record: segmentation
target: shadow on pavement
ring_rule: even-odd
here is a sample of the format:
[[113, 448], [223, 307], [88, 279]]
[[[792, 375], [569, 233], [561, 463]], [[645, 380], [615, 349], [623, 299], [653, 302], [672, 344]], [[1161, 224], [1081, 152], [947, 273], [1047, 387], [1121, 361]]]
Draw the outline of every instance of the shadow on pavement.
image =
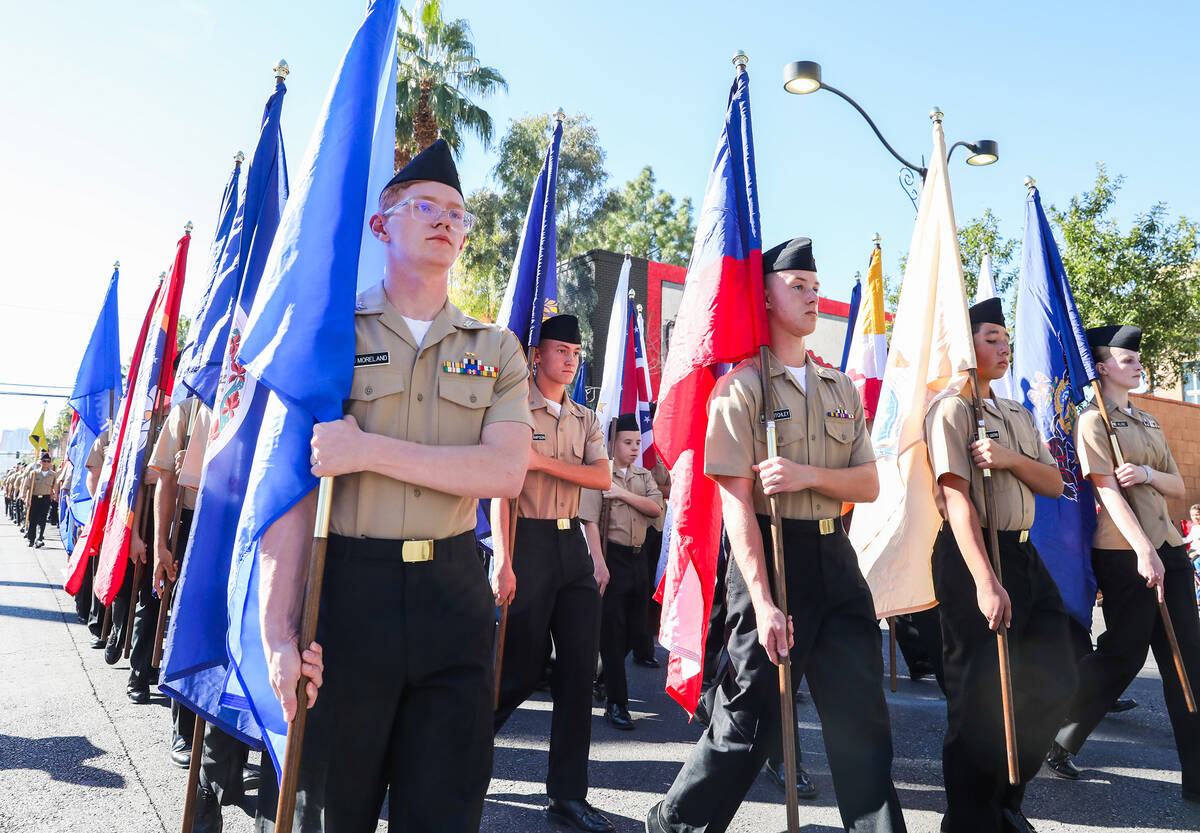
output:
[[83, 763], [106, 753], [82, 736], [66, 736], [32, 739], [0, 734], [0, 770], [28, 769], [45, 771], [53, 780], [88, 786], [122, 789], [127, 783], [122, 775]]
[[63, 612], [58, 610], [48, 610], [21, 606], [5, 605], [0, 605], [0, 616], [8, 617], [56, 622], [66, 621]]
[[0, 587], [24, 587], [50, 589], [59, 589], [59, 585], [56, 585], [44, 582], [7, 581], [6, 581], [0, 581]]

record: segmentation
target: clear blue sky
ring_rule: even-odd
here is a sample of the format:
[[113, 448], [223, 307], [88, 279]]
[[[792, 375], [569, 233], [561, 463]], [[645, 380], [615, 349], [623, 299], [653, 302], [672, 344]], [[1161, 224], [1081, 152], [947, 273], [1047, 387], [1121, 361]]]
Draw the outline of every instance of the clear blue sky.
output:
[[[652, 164], [662, 189], [699, 200], [708, 173], [738, 48], [749, 53], [762, 215], [766, 245], [801, 233], [812, 237], [826, 295], [845, 300], [855, 271], [865, 268], [872, 233], [881, 232], [888, 271], [908, 247], [914, 212], [897, 184], [898, 168], [851, 107], [827, 92], [797, 98], [781, 90], [781, 67], [791, 59], [821, 61], [825, 81], [858, 99], [904, 156], [917, 160], [931, 149], [928, 110], [941, 106], [948, 140], [996, 138], [1002, 160], [989, 168], [968, 168], [957, 152], [951, 173], [958, 219], [963, 223], [992, 207], [1009, 237], [1022, 235], [1024, 174], [1036, 175], [1045, 201], [1060, 204], [1091, 185], [1097, 161], [1128, 178], [1119, 204], [1121, 220], [1164, 200], [1174, 216], [1200, 217], [1200, 174], [1190, 147], [1200, 129], [1195, 93], [1200, 6], [1180, 0], [1132, 5], [1114, 2], [902, 3], [701, 2], [519, 3], [444, 0], [445, 15], [470, 19], [479, 57], [505, 74], [511, 91], [484, 102], [502, 132], [513, 117], [562, 108], [591, 115], [605, 149], [612, 186]], [[203, 287], [217, 204], [236, 150], [250, 151], [278, 57], [292, 64], [283, 130], [290, 157], [300, 160], [334, 69], [365, 7], [357, 2], [232, 0], [32, 4], [0, 0], [0, 71], [5, 128], [0, 133], [0, 381], [70, 385], [114, 259], [122, 260], [122, 340], [128, 353], [158, 274], [167, 267], [185, 221], [196, 223], [184, 310], [193, 313]], [[33, 424], [40, 400], [0, 396], [0, 428]], [[473, 142], [460, 161], [465, 188], [483, 185], [495, 158]]]

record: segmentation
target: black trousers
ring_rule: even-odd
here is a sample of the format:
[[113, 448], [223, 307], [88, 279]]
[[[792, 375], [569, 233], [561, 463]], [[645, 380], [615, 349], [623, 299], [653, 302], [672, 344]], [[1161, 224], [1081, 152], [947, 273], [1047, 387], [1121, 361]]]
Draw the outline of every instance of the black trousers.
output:
[[[487, 574], [477, 554], [473, 532], [435, 541], [432, 561], [403, 563], [401, 541], [330, 536], [317, 637], [324, 650], [324, 686], [308, 717], [294, 828], [305, 833], [357, 833], [375, 830], [386, 792], [390, 828], [413, 833], [477, 833], [492, 764], [492, 738], [486, 733], [492, 717], [494, 605]], [[275, 807], [260, 799], [261, 829], [270, 829]]]
[[545, 647], [548, 637], [554, 641], [555, 659], [550, 681], [553, 700], [546, 789], [549, 797], [564, 800], [583, 800], [587, 796], [591, 725], [591, 696], [600, 636], [601, 597], [594, 578], [594, 566], [578, 521], [573, 518], [569, 529], [559, 531], [555, 520], [518, 518], [513, 567], [516, 577], [516, 593], [509, 609], [498, 707], [493, 726], [498, 732], [510, 715], [533, 693], [545, 668]]
[[[1143, 667], [1148, 650], [1152, 651], [1160, 672], [1165, 700], [1181, 765], [1183, 790], [1200, 793], [1200, 716], [1188, 712], [1153, 590], [1145, 586], [1145, 580], [1137, 573], [1136, 556], [1132, 550], [1092, 550], [1092, 564], [1104, 601], [1106, 632], [1099, 637], [1095, 651], [1078, 662], [1079, 688], [1067, 714], [1067, 724], [1058, 735], [1058, 743], [1076, 754], [1111, 706]], [[1164, 545], [1157, 550], [1165, 568], [1164, 595], [1184, 664], [1194, 691], [1200, 690], [1200, 632], [1191, 565], [1183, 548]]]
[[[883, 669], [879, 630], [870, 591], [859, 569], [857, 556], [843, 532], [823, 536], [808, 531], [809, 523], [784, 520], [784, 536], [788, 607], [794, 623], [794, 645], [790, 652], [794, 685], [806, 677], [821, 721], [839, 809], [845, 829], [856, 831], [902, 831], [906, 829], [891, 777], [892, 745], [890, 726], [882, 685]], [[663, 801], [662, 818], [676, 833], [719, 833], [725, 831], [771, 750], [781, 747], [778, 673], [758, 641], [754, 613], [748, 590], [735, 561], [731, 561], [727, 574], [728, 648], [734, 675], [719, 689], [710, 725], [690, 754]], [[771, 558], [771, 539], [767, 519], [759, 518], [768, 565]]]
[[642, 548], [633, 548], [608, 541], [607, 546], [606, 561], [611, 577], [602, 599], [600, 654], [603, 665], [603, 676], [609, 704], [628, 705], [628, 695], [625, 659], [628, 653], [644, 643], [646, 636], [646, 620], [648, 591]]
[[942, 660], [943, 647], [941, 634], [940, 615], [937, 608], [914, 613], [895, 616], [892, 621], [896, 631], [897, 643], [909, 668], [923, 663], [931, 667], [939, 685], [945, 694], [945, 681]]
[[1020, 784], [1008, 785], [997, 637], [978, 608], [975, 585], [948, 524], [943, 524], [935, 541], [932, 562], [935, 592], [940, 606], [948, 724], [943, 745], [943, 773], [948, 805], [941, 829], [953, 833], [998, 833], [1004, 830], [1003, 810], [1019, 811], [1026, 784], [1037, 775], [1046, 752], [1062, 720], [1075, 687], [1074, 656], [1065, 613], [1057, 587], [1031, 542], [1020, 543], [1018, 532], [999, 532], [1002, 581], [1013, 605], [1009, 639]]
[[652, 527], [647, 529], [646, 535], [642, 548], [642, 555], [645, 563], [647, 592], [646, 597], [645, 631], [633, 648], [634, 658], [641, 660], [655, 658], [655, 642], [659, 631], [661, 616], [661, 605], [652, 598], [656, 588], [655, 580], [662, 542], [662, 533]]
[[31, 543], [35, 541], [35, 528], [36, 530], [36, 540], [43, 540], [51, 501], [49, 496], [32, 496], [29, 511], [29, 521], [26, 532], [26, 537]]

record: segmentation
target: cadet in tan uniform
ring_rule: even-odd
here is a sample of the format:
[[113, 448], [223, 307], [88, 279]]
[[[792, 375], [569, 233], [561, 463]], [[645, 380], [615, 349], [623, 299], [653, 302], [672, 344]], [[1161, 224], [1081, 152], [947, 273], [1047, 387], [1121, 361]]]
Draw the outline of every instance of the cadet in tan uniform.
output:
[[[332, 517], [317, 640], [302, 656], [296, 647], [305, 567], [315, 517], [315, 491], [268, 530], [262, 543], [261, 613], [270, 677], [289, 720], [296, 707], [294, 691], [303, 664], [311, 698], [321, 690], [308, 719], [297, 806], [298, 830], [371, 831], [387, 793], [391, 828], [412, 833], [476, 833], [491, 772], [494, 608], [485, 567], [477, 555], [474, 531], [478, 497], [516, 497], [524, 477], [531, 436], [526, 365], [516, 338], [507, 330], [468, 318], [447, 300], [448, 274], [475, 219], [467, 213], [449, 147], [440, 139], [402, 169], [384, 190], [369, 229], [385, 250], [384, 281], [360, 294], [355, 315], [357, 345], [354, 376], [344, 420], [314, 426], [312, 474], [334, 477]], [[260, 812], [275, 807], [260, 794]], [[264, 777], [260, 790], [276, 783]]]
[[[779, 456], [767, 458], [762, 405], [762, 369], [757, 359], [745, 360], [719, 381], [710, 401], [704, 472], [718, 482], [732, 557], [727, 574], [728, 651], [733, 671], [717, 692], [709, 727], [692, 751], [663, 801], [653, 807], [645, 823], [648, 833], [719, 833], [726, 829], [770, 752], [782, 749], [777, 667], [781, 653], [790, 655], [794, 685], [806, 677], [821, 720], [840, 813], [846, 830], [903, 831], [905, 826], [891, 777], [892, 747], [890, 723], [881, 683], [883, 672], [879, 631], [872, 598], [840, 521], [841, 503], [873, 501], [878, 493], [878, 481], [859, 395], [846, 375], [815, 363], [808, 355], [805, 338], [816, 329], [819, 285], [809, 238], [795, 238], [762, 254], [771, 346], [769, 374], [778, 428]], [[782, 522], [790, 623], [775, 604], [772, 589], [768, 495], [777, 496]]]
[[578, 516], [581, 488], [606, 489], [612, 484], [605, 442], [595, 413], [571, 400], [566, 388], [578, 367], [581, 342], [577, 318], [559, 314], [542, 322], [539, 344], [533, 350], [535, 383], [528, 394], [533, 423], [532, 454], [519, 501], [514, 554], [508, 538], [509, 502], [493, 501], [491, 518], [496, 555], [492, 586], [499, 604], [510, 600], [500, 689], [494, 725], [496, 732], [535, 689], [545, 664], [547, 646], [552, 638], [556, 657], [551, 678], [553, 705], [547, 781], [548, 815], [578, 829], [598, 833], [612, 830], [612, 823], [587, 802], [591, 717], [591, 694], [599, 640], [601, 597], [609, 578], [595, 530], [586, 540]]
[[40, 466], [26, 475], [25, 488], [29, 496], [28, 524], [26, 532], [28, 546], [40, 548], [44, 545], [44, 533], [57, 474], [51, 468], [52, 457], [44, 451], [40, 458]]
[[628, 413], [618, 416], [614, 440], [612, 484], [608, 491], [584, 490], [578, 517], [588, 526], [598, 526], [590, 534], [605, 542], [604, 557], [610, 576], [602, 601], [600, 654], [603, 665], [603, 681], [607, 694], [606, 720], [618, 729], [633, 730], [634, 724], [628, 710], [628, 691], [624, 664], [626, 656], [645, 637], [647, 602], [650, 593], [642, 547], [652, 522], [663, 514], [663, 497], [650, 471], [635, 464], [641, 445], [641, 432], [635, 415]]
[[[1030, 412], [1014, 401], [991, 396], [990, 383], [1007, 372], [1010, 350], [1000, 299], [993, 298], [971, 307], [970, 315], [987, 439], [979, 441], [971, 402], [965, 395], [941, 399], [930, 410], [924, 422], [930, 460], [936, 483], [934, 497], [944, 521], [935, 541], [932, 559], [934, 587], [940, 610], [948, 724], [943, 745], [943, 774], [948, 806], [940, 828], [951, 833], [993, 833], [1029, 829], [1021, 807], [1026, 784], [1038, 774], [1044, 750], [1062, 721], [1075, 683], [1067, 618], [1058, 589], [1027, 534], [1034, 521], [1034, 494], [1057, 498], [1064, 488], [1057, 465], [1037, 430]], [[1020, 781], [1016, 787], [1008, 784], [996, 630], [1008, 626]], [[990, 470], [995, 503], [1002, 582], [998, 581], [987, 554], [983, 484], [985, 470]]]
[[1183, 498], [1185, 487], [1158, 420], [1130, 402], [1129, 393], [1141, 384], [1142, 368], [1139, 357], [1142, 330], [1129, 326], [1090, 328], [1087, 333], [1099, 375], [1105, 407], [1126, 462], [1118, 468], [1099, 409], [1092, 402], [1080, 413], [1075, 436], [1082, 470], [1095, 486], [1099, 511], [1093, 542], [1092, 564], [1103, 599], [1107, 631], [1098, 638], [1096, 651], [1079, 661], [1079, 685], [1063, 726], [1050, 750], [1047, 762], [1056, 775], [1077, 779], [1078, 771], [1071, 761], [1117, 697], [1141, 670], [1150, 649], [1158, 666], [1182, 772], [1182, 794], [1186, 801], [1200, 802], [1200, 715], [1189, 714], [1156, 602], [1165, 600], [1192, 689], [1200, 692], [1200, 624], [1194, 599], [1191, 567], [1178, 532], [1169, 517], [1166, 498]]

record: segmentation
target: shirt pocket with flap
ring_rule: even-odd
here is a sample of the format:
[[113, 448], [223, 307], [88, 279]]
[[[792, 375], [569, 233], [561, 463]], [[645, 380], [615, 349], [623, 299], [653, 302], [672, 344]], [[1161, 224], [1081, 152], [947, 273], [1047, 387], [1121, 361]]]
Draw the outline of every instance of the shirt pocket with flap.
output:
[[492, 403], [494, 379], [489, 377], [460, 375], [439, 374], [438, 385], [438, 407], [436, 416], [439, 445], [479, 445], [485, 409]]
[[855, 431], [855, 420], [851, 418], [826, 416], [824, 420], [825, 438], [826, 442], [825, 455], [827, 468], [844, 468], [849, 466]]
[[355, 369], [350, 395], [347, 401], [346, 413], [353, 415], [364, 431], [394, 436], [397, 426], [396, 417], [403, 406], [406, 385], [402, 374], [384, 367], [366, 367]]

